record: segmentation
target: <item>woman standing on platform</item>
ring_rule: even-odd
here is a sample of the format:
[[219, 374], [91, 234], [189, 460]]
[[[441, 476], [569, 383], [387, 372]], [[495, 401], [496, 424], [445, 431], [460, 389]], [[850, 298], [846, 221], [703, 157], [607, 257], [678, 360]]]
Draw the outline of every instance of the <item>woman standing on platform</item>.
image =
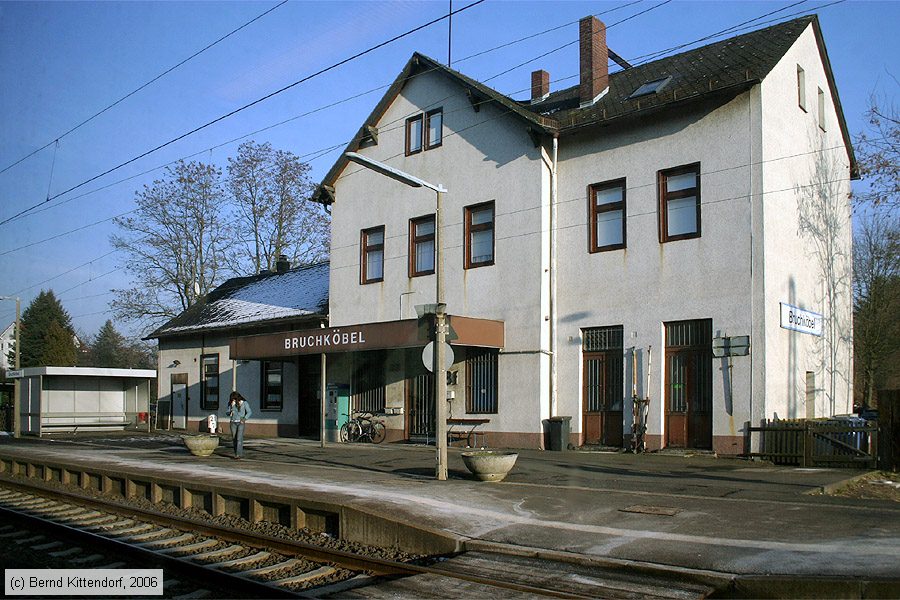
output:
[[230, 418], [230, 427], [232, 438], [235, 459], [243, 459], [243, 437], [246, 420], [251, 416], [252, 412], [249, 403], [240, 393], [235, 391], [230, 394], [228, 408], [226, 413]]

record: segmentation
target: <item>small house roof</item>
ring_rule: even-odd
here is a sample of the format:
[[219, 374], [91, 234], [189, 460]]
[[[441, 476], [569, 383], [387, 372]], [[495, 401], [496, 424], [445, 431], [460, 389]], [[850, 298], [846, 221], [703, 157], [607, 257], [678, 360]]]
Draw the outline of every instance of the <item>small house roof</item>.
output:
[[202, 301], [189, 308], [148, 335], [145, 339], [152, 339], [212, 330], [269, 324], [306, 318], [325, 317], [328, 309], [329, 265], [328, 261], [294, 268], [282, 273], [268, 272], [257, 275], [230, 279], [214, 290]]

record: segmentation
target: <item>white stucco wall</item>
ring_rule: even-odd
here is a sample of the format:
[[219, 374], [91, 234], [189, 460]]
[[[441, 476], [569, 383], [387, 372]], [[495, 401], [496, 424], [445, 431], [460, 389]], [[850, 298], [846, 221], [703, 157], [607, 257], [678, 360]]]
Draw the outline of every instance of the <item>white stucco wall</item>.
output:
[[[488, 103], [475, 112], [461, 88], [435, 72], [412, 78], [378, 123], [378, 143], [359, 152], [433, 183], [443, 184], [449, 191], [443, 198], [443, 233], [445, 292], [448, 313], [502, 320], [506, 323], [506, 346], [499, 359], [499, 414], [491, 417], [490, 431], [539, 432], [541, 425], [535, 417], [546, 404], [548, 360], [540, 351], [546, 349], [542, 290], [544, 262], [542, 240], [546, 215], [543, 207], [548, 193], [546, 170], [521, 121]], [[336, 201], [333, 206], [330, 293], [330, 319], [333, 326], [415, 317], [414, 305], [435, 302], [435, 276], [407, 277], [409, 219], [434, 213], [435, 194], [429, 190], [410, 188], [351, 163], [335, 183]], [[464, 206], [495, 200], [495, 265], [464, 270]], [[404, 157], [405, 118], [436, 107], [443, 107], [443, 146]], [[385, 224], [384, 282], [360, 285], [360, 230]]]
[[[852, 412], [852, 305], [850, 282], [851, 239], [849, 162], [815, 36], [810, 25], [762, 84], [762, 159], [765, 242], [765, 413], [758, 418], [802, 418], [806, 416], [806, 371], [815, 373], [815, 417]], [[780, 328], [779, 301], [825, 315], [825, 333], [821, 338]], [[797, 65], [805, 70], [806, 112], [798, 104]], [[825, 131], [819, 126], [817, 87], [825, 92]], [[829, 290], [833, 291], [834, 307], [829, 304]], [[820, 232], [811, 234], [804, 222]]]
[[235, 390], [249, 400], [253, 413], [249, 424], [260, 426], [296, 425], [298, 420], [298, 376], [296, 363], [288, 361], [284, 362], [282, 375], [283, 397], [281, 410], [261, 410], [261, 363], [257, 361], [232, 361], [229, 357], [229, 336], [207, 336], [203, 338], [173, 338], [160, 340], [158, 358], [158, 399], [163, 402], [171, 402], [171, 382], [173, 374], [187, 373], [188, 383], [188, 429], [197, 429], [191, 422], [204, 419], [214, 411], [201, 409], [201, 388], [200, 384], [201, 368], [201, 355], [219, 354], [219, 407], [215, 414], [226, 432], [228, 418], [226, 414], [228, 395]]
[[[559, 203], [560, 251], [558, 336], [560, 368], [560, 414], [573, 415], [573, 430], [581, 430], [582, 375], [581, 358], [581, 328], [623, 324], [628, 359], [623, 390], [626, 433], [630, 431], [631, 391], [630, 346], [640, 348], [638, 395], [646, 394], [647, 347], [652, 346], [653, 359], [649, 393], [651, 400], [647, 433], [661, 435], [664, 414], [662, 373], [665, 321], [712, 318], [714, 336], [750, 335], [750, 223], [748, 167], [752, 140], [751, 94], [747, 93], [712, 111], [696, 109], [618, 128], [610, 128], [580, 139], [563, 138], [560, 154]], [[659, 243], [657, 172], [697, 162], [701, 165], [701, 234], [700, 238]], [[590, 254], [588, 250], [588, 185], [621, 178], [626, 178], [627, 248]], [[713, 436], [737, 436], [744, 421], [748, 419], [750, 359], [742, 356], [733, 361], [733, 406], [730, 415], [725, 406], [724, 360], [713, 360]]]

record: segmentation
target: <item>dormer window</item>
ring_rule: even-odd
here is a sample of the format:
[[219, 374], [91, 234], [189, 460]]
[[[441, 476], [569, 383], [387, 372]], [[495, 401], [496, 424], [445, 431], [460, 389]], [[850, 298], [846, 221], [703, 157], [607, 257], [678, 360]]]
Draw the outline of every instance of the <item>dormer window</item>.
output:
[[438, 147], [442, 145], [442, 108], [438, 108], [406, 119], [406, 152], [407, 156]]
[[658, 93], [673, 79], [670, 75], [666, 77], [645, 83], [636, 89], [627, 99], [632, 99]]

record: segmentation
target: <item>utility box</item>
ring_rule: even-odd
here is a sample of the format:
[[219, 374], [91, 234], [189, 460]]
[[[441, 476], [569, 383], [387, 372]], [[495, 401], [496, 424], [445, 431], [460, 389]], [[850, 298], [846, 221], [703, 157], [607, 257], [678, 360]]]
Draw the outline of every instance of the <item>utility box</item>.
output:
[[333, 442], [339, 441], [339, 433], [341, 426], [349, 420], [350, 404], [350, 389], [348, 385], [344, 384], [328, 384], [326, 388], [326, 394], [325, 437], [326, 441]]
[[571, 416], [557, 416], [548, 419], [549, 438], [548, 449], [552, 451], [567, 451], [570, 433], [570, 426]]

